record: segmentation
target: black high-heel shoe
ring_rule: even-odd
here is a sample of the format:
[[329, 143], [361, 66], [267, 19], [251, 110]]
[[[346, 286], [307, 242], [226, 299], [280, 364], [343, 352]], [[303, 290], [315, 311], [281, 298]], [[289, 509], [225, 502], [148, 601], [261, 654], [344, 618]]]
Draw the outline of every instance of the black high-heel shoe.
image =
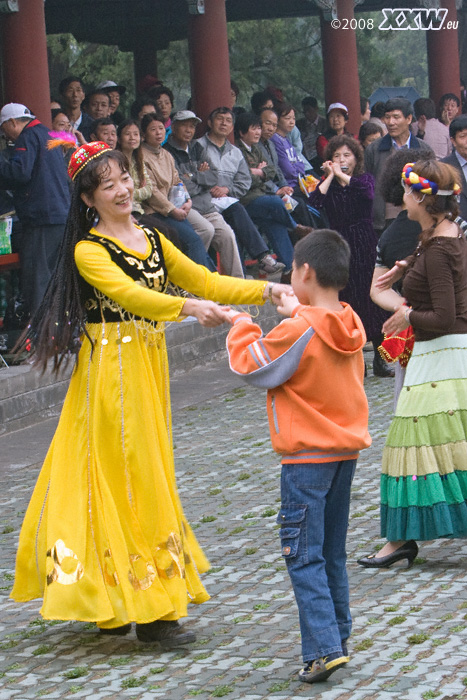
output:
[[375, 554], [368, 555], [357, 560], [357, 563], [367, 568], [385, 568], [389, 567], [396, 562], [407, 558], [407, 568], [411, 568], [418, 553], [418, 547], [416, 542], [412, 540], [406, 542], [389, 555], [379, 557]]

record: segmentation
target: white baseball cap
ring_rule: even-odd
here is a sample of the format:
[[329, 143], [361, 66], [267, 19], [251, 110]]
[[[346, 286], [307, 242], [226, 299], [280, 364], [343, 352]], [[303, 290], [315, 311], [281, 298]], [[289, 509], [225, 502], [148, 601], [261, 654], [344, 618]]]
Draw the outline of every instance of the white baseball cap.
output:
[[16, 119], [24, 117], [30, 117], [31, 119], [35, 118], [34, 116], [26, 106], [22, 104], [16, 103], [8, 103], [1, 109], [0, 114], [0, 128], [3, 123], [11, 119]]
[[193, 120], [199, 123], [202, 121], [199, 117], [197, 117], [195, 113], [189, 110], [180, 110], [173, 115], [171, 120], [172, 122], [179, 121]]
[[118, 91], [121, 96], [126, 92], [126, 87], [118, 84], [111, 80], [107, 80], [99, 83], [96, 87], [97, 90], [104, 90], [109, 92], [112, 91]]
[[336, 109], [344, 112], [347, 117], [348, 115], [348, 110], [346, 106], [342, 103], [339, 102], [330, 104], [327, 110], [327, 114], [329, 114], [331, 110]]

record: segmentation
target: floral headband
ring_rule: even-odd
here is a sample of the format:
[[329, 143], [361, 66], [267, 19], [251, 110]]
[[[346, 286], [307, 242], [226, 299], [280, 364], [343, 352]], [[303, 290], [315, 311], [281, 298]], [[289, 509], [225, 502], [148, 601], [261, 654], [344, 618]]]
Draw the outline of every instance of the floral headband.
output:
[[426, 195], [443, 195], [441, 196], [458, 195], [461, 191], [461, 187], [455, 183], [452, 190], [441, 190], [438, 188], [438, 184], [423, 177], [414, 172], [413, 169], [414, 163], [407, 163], [404, 167], [402, 173], [402, 184], [412, 188], [414, 190]]

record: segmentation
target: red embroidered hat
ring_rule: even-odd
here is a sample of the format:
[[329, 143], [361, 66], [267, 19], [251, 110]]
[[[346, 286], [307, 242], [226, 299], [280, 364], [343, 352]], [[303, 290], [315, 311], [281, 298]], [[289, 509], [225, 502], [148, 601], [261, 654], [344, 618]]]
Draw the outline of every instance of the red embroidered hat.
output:
[[79, 147], [73, 154], [68, 165], [68, 174], [73, 181], [76, 177], [90, 161], [100, 156], [104, 153], [112, 150], [105, 142], [95, 141], [96, 142], [91, 142]]

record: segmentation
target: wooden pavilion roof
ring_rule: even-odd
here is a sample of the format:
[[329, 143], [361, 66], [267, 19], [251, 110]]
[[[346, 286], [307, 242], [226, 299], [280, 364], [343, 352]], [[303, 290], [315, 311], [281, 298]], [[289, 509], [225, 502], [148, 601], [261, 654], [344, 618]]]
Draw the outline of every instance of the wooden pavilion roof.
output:
[[[188, 0], [78, 0], [45, 0], [45, 10], [47, 34], [71, 32], [77, 40], [118, 46], [122, 51], [132, 51], [139, 42], [151, 38], [156, 49], [166, 48], [171, 41], [179, 40], [186, 37], [189, 17]], [[316, 16], [320, 11], [314, 0], [226, 0], [227, 21], [239, 21], [293, 17]], [[355, 7], [356, 12], [379, 11], [388, 6], [387, 0], [365, 0]], [[398, 0], [396, 7], [409, 8], [419, 5], [418, 0]]]

